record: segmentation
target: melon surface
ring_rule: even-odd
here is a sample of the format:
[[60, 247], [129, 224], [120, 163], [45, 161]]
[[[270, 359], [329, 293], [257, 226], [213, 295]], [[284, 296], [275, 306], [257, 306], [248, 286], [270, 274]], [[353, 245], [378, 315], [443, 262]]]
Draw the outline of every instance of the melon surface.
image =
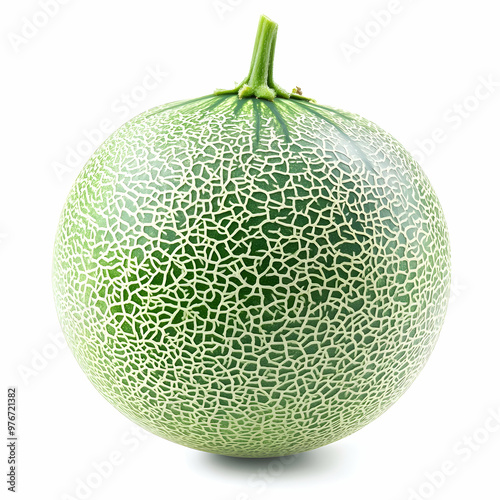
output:
[[54, 252], [53, 281], [57, 311], [70, 348], [93, 385], [114, 406], [133, 421], [157, 435], [192, 448], [231, 456], [258, 457], [282, 456], [313, 449], [349, 435], [375, 419], [405, 392], [427, 361], [443, 323], [448, 300], [450, 277], [450, 253], [447, 229], [441, 206], [424, 172], [396, 140], [373, 123], [354, 114], [300, 99], [280, 97], [278, 89], [272, 99], [233, 94], [212, 95], [157, 107], [124, 124], [95, 153], [76, 180], [61, 215]]

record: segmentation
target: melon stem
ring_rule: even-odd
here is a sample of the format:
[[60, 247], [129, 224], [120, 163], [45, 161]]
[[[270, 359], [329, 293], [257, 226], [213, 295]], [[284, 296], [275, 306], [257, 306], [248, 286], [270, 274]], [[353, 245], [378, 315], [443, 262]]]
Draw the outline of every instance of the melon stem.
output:
[[314, 100], [293, 91], [290, 93], [285, 90], [274, 82], [273, 71], [278, 25], [267, 17], [262, 15], [259, 21], [250, 68], [248, 75], [242, 82], [233, 89], [227, 90], [218, 89], [213, 93], [217, 95], [230, 94], [238, 94], [239, 98], [250, 97], [265, 99], [273, 101], [275, 97], [301, 99], [314, 102]]

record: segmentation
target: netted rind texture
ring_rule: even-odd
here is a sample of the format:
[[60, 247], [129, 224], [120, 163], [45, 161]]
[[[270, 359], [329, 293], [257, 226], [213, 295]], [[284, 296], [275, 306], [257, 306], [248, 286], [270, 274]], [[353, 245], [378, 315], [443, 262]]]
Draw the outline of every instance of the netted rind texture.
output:
[[436, 342], [446, 311], [450, 279], [449, 239], [441, 207], [425, 174], [399, 143], [374, 124], [353, 114], [305, 102], [280, 99], [271, 102], [227, 96], [209, 96], [199, 99], [166, 105], [142, 114], [120, 128], [95, 153], [76, 180], [62, 213], [56, 237], [53, 271], [54, 294], [60, 322], [72, 352], [97, 390], [126, 416], [153, 433], [189, 447], [231, 456], [264, 457], [287, 455], [316, 448], [351, 434], [377, 417], [401, 396], [423, 367]]

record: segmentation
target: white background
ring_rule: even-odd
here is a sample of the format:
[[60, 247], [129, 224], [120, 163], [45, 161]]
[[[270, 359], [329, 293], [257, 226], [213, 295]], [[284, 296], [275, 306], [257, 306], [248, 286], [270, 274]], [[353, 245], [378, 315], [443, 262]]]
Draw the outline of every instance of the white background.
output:
[[[0, 50], [2, 63], [1, 98], [0, 263], [3, 390], [15, 384], [19, 392], [19, 470], [17, 499], [197, 498], [222, 500], [326, 498], [384, 500], [500, 498], [500, 342], [498, 320], [499, 247], [500, 37], [498, 4], [492, 0], [400, 0], [318, 1], [206, 0], [64, 0], [46, 0], [51, 14], [46, 16], [38, 0], [2, 2]], [[444, 207], [452, 239], [453, 267], [452, 299], [444, 328], [430, 361], [410, 390], [385, 414], [359, 432], [332, 445], [288, 459], [232, 459], [190, 450], [139, 430], [94, 391], [61, 339], [51, 292], [51, 252], [57, 221], [69, 188], [92, 150], [113, 130], [139, 112], [162, 103], [206, 94], [244, 78], [248, 69], [258, 18], [263, 12], [280, 24], [275, 67], [276, 80], [289, 90], [297, 84], [318, 102], [349, 110], [370, 118], [398, 138], [420, 160]], [[6, 471], [6, 446], [0, 457]], [[114, 460], [113, 470], [101, 463]], [[145, 77], [153, 71], [157, 81]]]

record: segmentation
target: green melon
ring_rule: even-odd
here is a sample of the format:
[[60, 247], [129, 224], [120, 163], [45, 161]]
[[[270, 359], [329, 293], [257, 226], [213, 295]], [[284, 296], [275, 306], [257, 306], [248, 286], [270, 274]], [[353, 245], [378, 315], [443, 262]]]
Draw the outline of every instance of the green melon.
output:
[[99, 148], [77, 178], [63, 210], [57, 232], [54, 255], [53, 280], [57, 310], [68, 344], [85, 373], [100, 393], [122, 413], [151, 432], [185, 446], [220, 454], [245, 457], [281, 456], [313, 449], [347, 436], [376, 418], [401, 396], [422, 369], [435, 344], [445, 316], [450, 284], [449, 238], [441, 206], [424, 172], [394, 138], [370, 121], [351, 113], [314, 103], [297, 93], [288, 94], [273, 82], [272, 67], [277, 25], [262, 17], [249, 76], [236, 89], [154, 108], [123, 125]]

